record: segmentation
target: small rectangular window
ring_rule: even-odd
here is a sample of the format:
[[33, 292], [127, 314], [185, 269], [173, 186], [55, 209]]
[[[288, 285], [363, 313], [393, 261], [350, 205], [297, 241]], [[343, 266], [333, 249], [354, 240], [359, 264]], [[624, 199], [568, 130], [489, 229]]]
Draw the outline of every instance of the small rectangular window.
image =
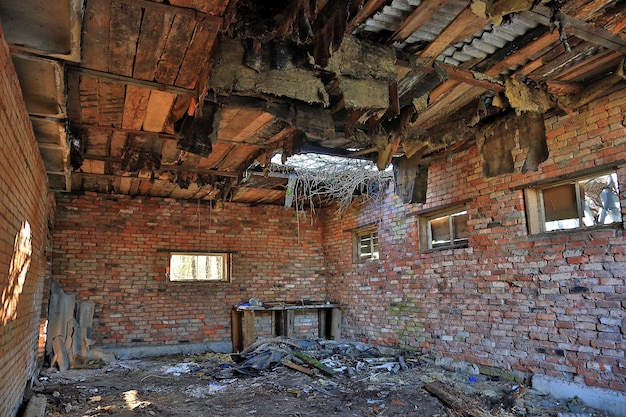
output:
[[169, 277], [170, 281], [183, 282], [197, 281], [206, 282], [212, 282], [216, 281], [221, 282], [226, 282], [230, 281], [229, 255], [226, 253], [171, 253], [169, 267]]
[[428, 249], [460, 246], [467, 245], [468, 239], [467, 225], [468, 215], [467, 210], [450, 214], [440, 217], [428, 220]]
[[354, 257], [355, 261], [362, 261], [370, 259], [379, 259], [378, 236], [378, 232], [376, 228], [369, 228], [356, 231], [354, 234]]
[[431, 212], [427, 216], [426, 214], [418, 216], [419, 226], [419, 246], [421, 250], [467, 247], [469, 235], [467, 225], [469, 218], [467, 210], [462, 205], [450, 208]]
[[569, 181], [539, 188], [530, 188], [525, 190], [528, 224], [530, 233], [536, 233], [584, 228], [622, 222], [617, 173], [609, 173], [590, 177], [574, 179]]

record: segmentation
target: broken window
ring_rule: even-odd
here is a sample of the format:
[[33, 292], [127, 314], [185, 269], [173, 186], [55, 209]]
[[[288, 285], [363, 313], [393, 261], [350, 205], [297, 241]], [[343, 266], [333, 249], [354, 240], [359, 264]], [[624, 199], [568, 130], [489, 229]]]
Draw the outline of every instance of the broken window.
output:
[[171, 253], [169, 267], [169, 280], [178, 282], [193, 281], [213, 281], [230, 282], [229, 254], [225, 253]]
[[530, 233], [537, 233], [584, 228], [621, 222], [622, 218], [617, 175], [613, 172], [589, 177], [575, 179], [544, 187], [529, 188], [525, 190], [528, 224]]
[[456, 207], [443, 211], [439, 211], [428, 215], [420, 216], [419, 221], [419, 245], [421, 250], [449, 248], [464, 247], [468, 246], [468, 231], [467, 224], [469, 217], [468, 212], [462, 207]]
[[372, 259], [379, 259], [378, 232], [376, 228], [368, 228], [359, 230], [354, 233], [354, 248], [355, 246], [354, 257], [355, 261], [362, 261]]

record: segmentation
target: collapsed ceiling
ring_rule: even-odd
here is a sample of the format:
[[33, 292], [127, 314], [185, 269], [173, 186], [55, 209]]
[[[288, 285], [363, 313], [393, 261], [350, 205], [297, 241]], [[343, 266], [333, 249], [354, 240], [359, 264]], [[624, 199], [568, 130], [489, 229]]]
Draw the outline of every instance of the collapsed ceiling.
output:
[[[490, 138], [486, 130], [506, 118], [537, 120], [536, 115], [554, 111], [572, 114], [581, 106], [624, 83], [623, 61], [626, 50], [626, 2], [615, 0], [592, 1], [472, 0], [280, 0], [267, 1], [239, 0], [61, 0], [53, 2], [0, 0], [0, 20], [9, 44], [52, 191], [89, 191], [248, 203], [284, 204], [288, 176], [263, 169], [277, 152], [287, 156], [306, 152], [372, 159], [382, 170], [395, 160], [398, 166], [414, 167], [471, 143], [479, 143], [489, 154]], [[533, 129], [531, 149], [540, 149], [528, 157], [530, 170], [543, 160], [540, 129]]]

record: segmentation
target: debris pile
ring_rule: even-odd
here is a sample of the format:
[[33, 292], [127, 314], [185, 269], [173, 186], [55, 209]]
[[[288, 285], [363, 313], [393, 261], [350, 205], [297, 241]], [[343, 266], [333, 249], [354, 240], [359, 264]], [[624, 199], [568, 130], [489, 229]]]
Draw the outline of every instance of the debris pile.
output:
[[242, 375], [251, 375], [263, 370], [269, 370], [281, 365], [309, 375], [323, 374], [330, 377], [341, 374], [351, 377], [363, 376], [367, 378], [385, 373], [394, 374], [408, 369], [407, 362], [402, 352], [391, 348], [375, 347], [362, 343], [339, 342], [330, 340], [306, 341], [307, 340], [296, 341], [281, 337], [267, 339], [262, 339], [256, 342], [240, 353], [231, 355], [236, 365], [232, 368], [233, 376]]
[[378, 417], [416, 415], [434, 416], [527, 417], [609, 417], [609, 415], [589, 408], [581, 400], [561, 401], [498, 375], [486, 375], [459, 361], [448, 361], [418, 352], [375, 346], [359, 342], [318, 340], [294, 340], [281, 337], [260, 340], [238, 354], [203, 353], [111, 362], [98, 369], [43, 370], [32, 389], [34, 395], [44, 395], [48, 402], [46, 417], [76, 417], [136, 413], [144, 415], [177, 417], [191, 415], [219, 417], [238, 415], [272, 416], [321, 415]]

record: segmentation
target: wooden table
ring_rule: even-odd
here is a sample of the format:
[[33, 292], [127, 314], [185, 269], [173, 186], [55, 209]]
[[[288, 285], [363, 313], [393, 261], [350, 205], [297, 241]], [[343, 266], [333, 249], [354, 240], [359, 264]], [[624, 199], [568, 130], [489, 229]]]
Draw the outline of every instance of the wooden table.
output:
[[317, 310], [318, 316], [318, 337], [334, 340], [339, 340], [341, 336], [341, 328], [342, 314], [341, 305], [321, 302], [317, 303], [294, 303], [266, 303], [262, 306], [240, 305], [234, 307], [231, 314], [231, 331], [233, 352], [240, 352], [256, 341], [255, 317], [257, 312], [270, 312], [272, 316], [272, 322], [273, 336], [284, 336], [288, 338], [294, 338], [294, 319], [296, 310]]

